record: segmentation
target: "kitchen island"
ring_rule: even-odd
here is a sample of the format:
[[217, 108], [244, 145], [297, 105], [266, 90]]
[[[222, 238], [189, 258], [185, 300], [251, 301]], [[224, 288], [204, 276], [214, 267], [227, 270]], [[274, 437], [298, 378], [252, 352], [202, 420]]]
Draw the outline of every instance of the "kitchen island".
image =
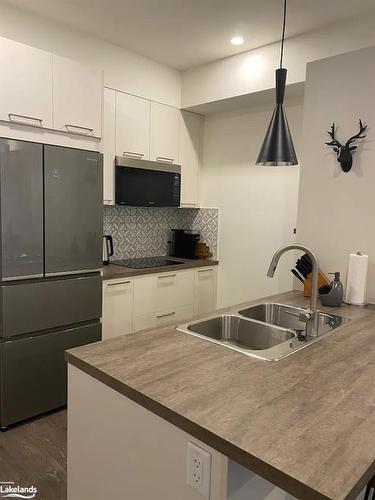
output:
[[[136, 333], [68, 351], [66, 357], [69, 364], [68, 439], [68, 500], [115, 498], [134, 500], [195, 500], [203, 497], [186, 482], [187, 443], [192, 442], [211, 453], [211, 500], [274, 499], [355, 499], [375, 472], [375, 306], [356, 307], [344, 305], [341, 309], [320, 308], [352, 320], [319, 341], [277, 362], [260, 361], [207, 341], [177, 331], [172, 327]], [[250, 303], [269, 301], [307, 307], [301, 292], [289, 292]], [[247, 304], [225, 309], [235, 311]]]

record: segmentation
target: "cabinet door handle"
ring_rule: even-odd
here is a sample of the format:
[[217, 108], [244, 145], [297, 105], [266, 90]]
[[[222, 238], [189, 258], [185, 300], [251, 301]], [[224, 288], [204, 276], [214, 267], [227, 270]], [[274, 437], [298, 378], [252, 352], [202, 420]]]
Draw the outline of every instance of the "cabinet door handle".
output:
[[165, 317], [167, 317], [175, 315], [175, 311], [172, 312], [158, 315], [157, 316], [158, 319]]
[[171, 278], [176, 277], [176, 274], [167, 274], [169, 275], [164, 275], [158, 276], [158, 279]]
[[145, 155], [143, 153], [139, 153], [127, 151], [124, 151], [123, 154], [123, 156], [128, 157], [126, 156], [130, 157], [128, 156], [132, 157], [141, 158]]
[[[80, 133], [84, 135], [92, 134], [94, 131], [94, 129], [89, 127], [82, 126], [71, 124], [65, 124], [65, 128], [69, 131], [69, 129], [77, 129], [83, 131], [83, 132], [79, 132]], [[88, 132], [86, 133], [83, 133], [85, 132]]]
[[[22, 120], [22, 119], [31, 120], [37, 122], [39, 127], [43, 127], [43, 119], [35, 117], [24, 115], [13, 113], [8, 113], [9, 122], [10, 121], [17, 123], [24, 124], [26, 123]], [[21, 119], [21, 120], [17, 120], [12, 117], [21, 118]]]
[[198, 273], [212, 272], [214, 269], [210, 268], [211, 269], [204, 269], [198, 270]]
[[108, 285], [106, 286], [110, 287], [122, 285], [126, 284], [130, 284], [132, 282], [129, 280], [127, 281], [125, 281], [113, 283], [108, 283]]
[[166, 157], [158, 156], [156, 158], [157, 161], [172, 163], [175, 161], [173, 160], [175, 159]]

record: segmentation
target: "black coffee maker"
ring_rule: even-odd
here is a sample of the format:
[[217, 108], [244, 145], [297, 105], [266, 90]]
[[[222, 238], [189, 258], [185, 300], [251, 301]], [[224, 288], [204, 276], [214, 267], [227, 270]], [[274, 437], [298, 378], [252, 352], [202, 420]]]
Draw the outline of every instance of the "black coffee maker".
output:
[[195, 248], [197, 243], [200, 239], [200, 232], [194, 230], [172, 229], [169, 243], [170, 245], [170, 256], [189, 259], [196, 259], [195, 252]]

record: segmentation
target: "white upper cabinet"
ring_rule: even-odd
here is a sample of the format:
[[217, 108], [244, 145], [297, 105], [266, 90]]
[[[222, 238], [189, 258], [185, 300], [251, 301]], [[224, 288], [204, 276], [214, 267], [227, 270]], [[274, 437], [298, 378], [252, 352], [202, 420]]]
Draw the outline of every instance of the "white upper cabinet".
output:
[[180, 110], [173, 107], [154, 102], [151, 102], [151, 125], [150, 129], [151, 133], [150, 142], [150, 159], [154, 161], [158, 161], [174, 163], [179, 163], [179, 138], [180, 116]]
[[203, 117], [194, 113], [186, 111], [181, 111], [180, 126], [180, 161], [182, 169], [182, 176], [181, 207], [199, 207], [199, 179], [201, 159], [201, 142], [203, 123]]
[[0, 38], [0, 65], [1, 69], [0, 80], [0, 119], [13, 122], [47, 128], [52, 128], [52, 54], [4, 38]]
[[144, 159], [149, 159], [150, 136], [150, 101], [145, 99], [134, 96], [121, 92], [116, 92], [116, 155]]
[[53, 56], [53, 98], [54, 128], [62, 131], [81, 134], [94, 137], [101, 137], [102, 111], [103, 76], [101, 71], [86, 66], [75, 61], [57, 56]]
[[105, 205], [111, 205], [115, 204], [114, 177], [115, 141], [115, 123], [116, 119], [115, 112], [116, 91], [108, 88], [104, 88], [103, 95], [103, 131], [101, 145], [101, 151], [103, 154], [103, 201]]

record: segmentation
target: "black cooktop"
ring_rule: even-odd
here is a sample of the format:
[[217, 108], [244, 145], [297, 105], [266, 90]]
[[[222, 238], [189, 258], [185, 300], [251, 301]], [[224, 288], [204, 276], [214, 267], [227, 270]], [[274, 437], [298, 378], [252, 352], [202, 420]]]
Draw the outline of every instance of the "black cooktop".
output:
[[115, 261], [111, 261], [111, 264], [137, 269], [142, 269], [158, 267], [169, 266], [174, 265], [178, 265], [182, 264], [182, 262], [171, 260], [167, 258], [163, 257], [147, 257], [145, 258], [140, 258], [126, 259]]

